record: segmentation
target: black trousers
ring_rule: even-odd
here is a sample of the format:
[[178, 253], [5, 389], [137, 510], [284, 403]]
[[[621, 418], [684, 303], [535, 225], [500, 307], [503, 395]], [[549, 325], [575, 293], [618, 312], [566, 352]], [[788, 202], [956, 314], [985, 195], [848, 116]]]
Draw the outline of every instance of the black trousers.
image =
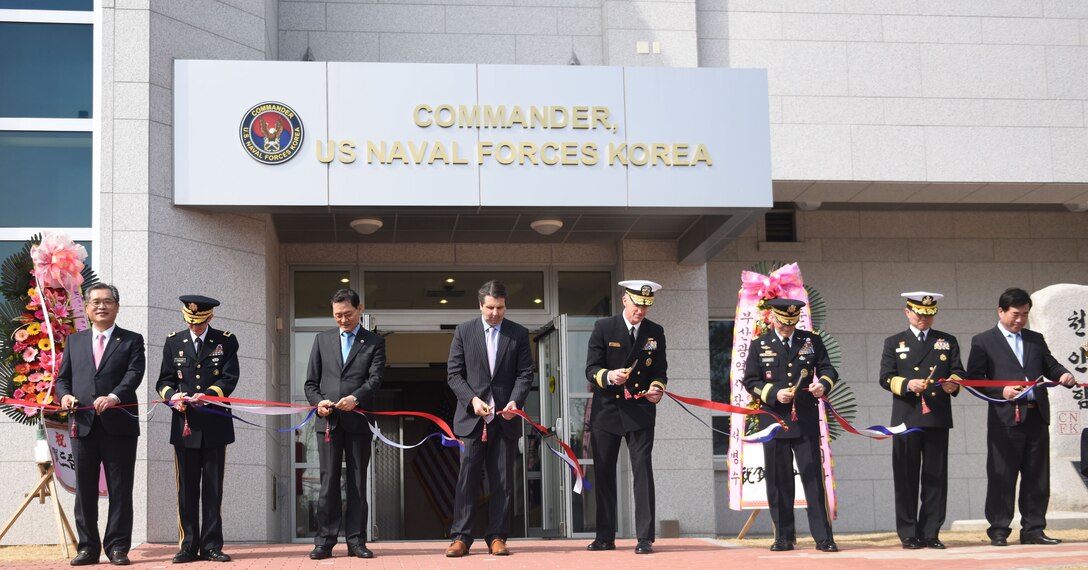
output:
[[794, 512], [795, 489], [793, 463], [795, 456], [808, 506], [806, 510], [811, 534], [817, 542], [833, 538], [826, 505], [826, 493], [824, 489], [819, 436], [806, 436], [796, 438], [773, 439], [763, 444], [764, 454], [764, 467], [769, 509], [775, 529], [775, 538], [796, 541], [796, 530]]
[[[371, 454], [372, 434], [368, 432], [364, 434], [347, 432], [341, 425], [330, 431], [330, 442], [325, 442], [324, 431], [317, 432], [320, 473], [320, 492], [316, 519], [317, 523], [315, 545], [332, 549], [337, 542], [337, 537], [342, 525], [346, 543], [350, 546], [364, 546], [366, 542], [366, 525], [368, 510], [366, 491], [367, 470]], [[346, 463], [346, 506], [341, 496], [342, 463]]]
[[655, 488], [653, 475], [652, 456], [654, 441], [654, 426], [629, 432], [621, 436], [598, 429], [591, 430], [591, 442], [593, 451], [595, 496], [597, 503], [596, 540], [614, 542], [617, 528], [617, 462], [622, 439], [626, 439], [633, 474], [636, 536], [638, 540], [655, 541]]
[[987, 471], [988, 481], [985, 505], [985, 515], [990, 524], [987, 534], [991, 537], [1007, 537], [1011, 532], [1010, 524], [1014, 515], [1014, 500], [1017, 478], [1020, 477], [1019, 505], [1021, 516], [1021, 538], [1028, 539], [1039, 536], [1045, 529], [1050, 492], [1049, 455], [1049, 431], [1038, 409], [1028, 408], [1021, 424], [1014, 427], [989, 425], [987, 433]]
[[224, 543], [221, 510], [226, 451], [226, 445], [206, 448], [187, 448], [175, 445], [175, 454], [179, 527], [179, 549], [192, 553], [205, 552], [212, 549], [222, 549]]
[[[126, 553], [130, 550], [133, 524], [133, 498], [132, 493], [138, 436], [125, 436], [106, 434], [97, 415], [87, 436], [72, 439], [76, 471], [76, 484], [77, 490], [74, 508], [79, 550], [87, 550], [93, 554], [101, 553], [104, 545], [106, 552], [121, 551]], [[100, 465], [104, 467], [106, 485], [109, 496], [108, 516], [104, 536], [100, 537], [98, 527], [98, 518]]]
[[497, 537], [506, 540], [509, 536], [512, 522], [513, 500], [514, 462], [516, 456], [519, 419], [505, 420], [497, 416], [487, 425], [488, 442], [482, 441], [484, 421], [468, 436], [460, 438], [465, 447], [461, 457], [455, 495], [450, 533], [451, 540], [460, 539], [471, 547], [476, 504], [480, 494], [482, 471], [486, 469], [490, 495], [488, 521], [484, 537], [488, 544]]
[[910, 538], [937, 539], [946, 516], [948, 462], [947, 462], [949, 430], [945, 428], [927, 427], [921, 432], [915, 432], [894, 437], [892, 441], [892, 456], [897, 532], [901, 541]]

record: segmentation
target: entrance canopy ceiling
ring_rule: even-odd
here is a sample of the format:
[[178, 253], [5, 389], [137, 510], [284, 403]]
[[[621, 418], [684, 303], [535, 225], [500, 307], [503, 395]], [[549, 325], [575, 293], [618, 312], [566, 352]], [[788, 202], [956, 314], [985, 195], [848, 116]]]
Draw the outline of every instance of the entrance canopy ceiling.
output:
[[[762, 211], [741, 210], [734, 212], [716, 211], [712, 214], [688, 210], [657, 209], [614, 211], [602, 209], [472, 209], [442, 208], [428, 209], [369, 208], [314, 212], [277, 212], [272, 214], [279, 240], [283, 243], [488, 243], [503, 244], [526, 243], [576, 244], [593, 243], [616, 243], [625, 239], [671, 240], [678, 243], [678, 260], [693, 263], [703, 263], [751, 224]], [[381, 219], [382, 227], [371, 235], [363, 235], [352, 229], [351, 222], [360, 218]], [[532, 222], [543, 219], [560, 220], [563, 226], [551, 235], [542, 235], [531, 228]]]

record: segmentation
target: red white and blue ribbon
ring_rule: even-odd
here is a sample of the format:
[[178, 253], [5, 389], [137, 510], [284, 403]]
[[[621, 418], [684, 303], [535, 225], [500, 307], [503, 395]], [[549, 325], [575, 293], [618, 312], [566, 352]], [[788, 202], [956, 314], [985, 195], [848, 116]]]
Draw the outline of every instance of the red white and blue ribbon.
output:
[[876, 425], [860, 429], [853, 426], [842, 416], [836, 411], [831, 403], [825, 398], [821, 398], [827, 410], [843, 429], [850, 433], [877, 440], [883, 440], [894, 436], [921, 431], [925, 431], [921, 428], [908, 428], [902, 423], [895, 426], [890, 426]]

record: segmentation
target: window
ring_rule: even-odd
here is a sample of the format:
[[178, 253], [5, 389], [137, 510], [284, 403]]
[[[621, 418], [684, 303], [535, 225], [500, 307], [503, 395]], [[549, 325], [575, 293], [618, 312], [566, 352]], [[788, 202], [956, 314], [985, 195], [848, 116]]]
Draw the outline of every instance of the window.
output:
[[479, 310], [479, 304], [477, 292], [485, 282], [494, 279], [502, 282], [508, 289], [507, 310], [546, 310], [543, 272], [448, 271], [366, 271], [363, 278], [364, 288], [363, 294], [366, 311], [395, 310]]
[[[709, 327], [710, 378], [711, 399], [715, 402], [729, 404], [731, 395], [731, 382], [730, 375], [733, 344], [734, 320], [710, 320]], [[713, 455], [724, 457], [728, 452], [729, 444], [729, 437], [721, 433], [713, 432]], [[712, 414], [712, 426], [717, 430], [728, 433], [730, 420], [729, 415], [715, 410]]]
[[88, 118], [92, 116], [92, 61], [93, 51], [92, 26], [79, 24], [0, 22], [0, 75], [5, 79], [0, 85], [0, 117], [69, 118]]

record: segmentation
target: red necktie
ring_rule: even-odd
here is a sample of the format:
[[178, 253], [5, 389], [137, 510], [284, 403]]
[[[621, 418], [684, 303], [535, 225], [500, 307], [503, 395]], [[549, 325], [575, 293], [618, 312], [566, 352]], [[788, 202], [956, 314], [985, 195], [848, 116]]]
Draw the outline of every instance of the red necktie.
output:
[[93, 351], [95, 366], [98, 370], [104, 352], [105, 346], [105, 337], [102, 333], [97, 338]]

